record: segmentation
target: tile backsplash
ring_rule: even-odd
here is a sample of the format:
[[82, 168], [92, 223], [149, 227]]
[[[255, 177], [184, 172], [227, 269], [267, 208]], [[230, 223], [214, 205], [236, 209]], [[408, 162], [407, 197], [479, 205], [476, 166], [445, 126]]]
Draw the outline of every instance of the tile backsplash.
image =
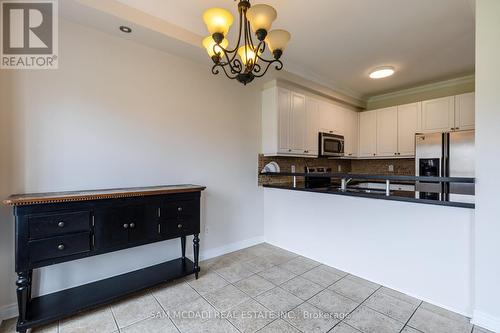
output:
[[[333, 173], [339, 172], [339, 165], [341, 173], [374, 174], [377, 175], [415, 175], [415, 161], [413, 158], [405, 159], [379, 159], [367, 160], [355, 159], [351, 160], [345, 159], [305, 158], [299, 157], [273, 156], [269, 156], [259, 155], [257, 172], [260, 172], [266, 164], [272, 161], [277, 162], [280, 167], [280, 171], [285, 172], [291, 172], [291, 166], [295, 164], [296, 172], [304, 172], [305, 166], [316, 167], [330, 167]], [[282, 184], [291, 182], [291, 177], [287, 176], [269, 176], [259, 175], [258, 180], [259, 185], [266, 184]], [[389, 171], [391, 165], [393, 171]]]

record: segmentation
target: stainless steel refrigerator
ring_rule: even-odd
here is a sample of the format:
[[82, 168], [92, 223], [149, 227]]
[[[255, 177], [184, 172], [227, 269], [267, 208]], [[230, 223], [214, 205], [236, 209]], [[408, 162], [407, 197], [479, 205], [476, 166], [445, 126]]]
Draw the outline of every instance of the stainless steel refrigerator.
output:
[[[475, 132], [473, 130], [445, 133], [416, 134], [416, 176], [464, 177], [475, 177], [474, 138]], [[460, 183], [416, 182], [416, 198], [450, 201], [474, 203], [474, 184]]]

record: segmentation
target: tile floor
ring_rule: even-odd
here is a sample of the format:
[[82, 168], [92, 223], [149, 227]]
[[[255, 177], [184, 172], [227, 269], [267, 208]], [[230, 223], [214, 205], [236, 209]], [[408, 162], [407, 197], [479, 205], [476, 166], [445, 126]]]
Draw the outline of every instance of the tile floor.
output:
[[[184, 333], [213, 332], [218, 333], [258, 332], [263, 333], [292, 333], [305, 332], [358, 333], [484, 333], [489, 332], [471, 325], [468, 318], [421, 301], [414, 298], [268, 244], [261, 244], [203, 262], [200, 278], [196, 280], [192, 276], [157, 287], [125, 300], [32, 331], [50, 333], [110, 333], [114, 332], [139, 333], [147, 332]], [[1, 324], [0, 333], [15, 332], [15, 318]]]

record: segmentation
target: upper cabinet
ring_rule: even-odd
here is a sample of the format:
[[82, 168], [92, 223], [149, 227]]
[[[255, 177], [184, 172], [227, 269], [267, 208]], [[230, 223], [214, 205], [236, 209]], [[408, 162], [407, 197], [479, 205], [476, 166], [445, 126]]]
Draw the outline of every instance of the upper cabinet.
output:
[[447, 97], [423, 101], [422, 104], [422, 110], [421, 119], [422, 123], [421, 128], [423, 132], [434, 132], [455, 130], [455, 97], [451, 96]]
[[358, 157], [375, 157], [377, 152], [377, 110], [373, 111], [369, 111], [361, 112], [359, 116], [359, 146]]
[[399, 108], [395, 107], [388, 108], [377, 110], [376, 115], [377, 130], [376, 131], [376, 152], [377, 156], [398, 156], [398, 109]]
[[397, 107], [398, 112], [397, 117], [398, 121], [397, 126], [397, 131], [398, 133], [397, 138], [398, 146], [397, 155], [404, 157], [410, 157], [415, 155], [415, 135], [419, 129], [418, 122], [419, 124], [419, 116], [421, 113], [421, 102], [417, 102], [419, 103], [414, 103], [403, 105]]
[[266, 155], [282, 155], [312, 157], [318, 157], [318, 133], [321, 131], [344, 135], [346, 156], [356, 156], [357, 151], [358, 123], [358, 112], [347, 109], [314, 96], [304, 94], [280, 87], [273, 87], [263, 91], [262, 96], [262, 153]]
[[358, 156], [358, 140], [359, 134], [358, 136], [359, 128], [359, 112], [352, 111], [346, 108], [347, 109], [343, 109], [344, 130], [343, 133], [345, 141], [345, 146], [344, 148], [346, 157], [354, 157]]
[[464, 94], [455, 96], [455, 130], [469, 130], [475, 128], [475, 93], [468, 93]]

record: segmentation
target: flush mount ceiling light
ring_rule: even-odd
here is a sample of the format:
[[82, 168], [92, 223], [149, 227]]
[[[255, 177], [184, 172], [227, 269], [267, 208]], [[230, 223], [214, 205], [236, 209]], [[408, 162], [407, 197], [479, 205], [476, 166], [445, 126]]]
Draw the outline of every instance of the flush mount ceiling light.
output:
[[[212, 73], [216, 75], [220, 73], [219, 68], [223, 70], [226, 76], [231, 79], [235, 79], [245, 85], [251, 82], [256, 77], [263, 77], [271, 65], [275, 63], [275, 69], [280, 70], [284, 67], [280, 59], [287, 44], [291, 37], [290, 33], [284, 30], [274, 30], [270, 31], [272, 23], [277, 17], [276, 9], [268, 5], [262, 4], [251, 6], [249, 0], [239, 0], [238, 6], [239, 18], [239, 31], [237, 43], [233, 48], [228, 48], [229, 41], [225, 38], [233, 21], [233, 17], [230, 12], [222, 8], [210, 8], [203, 15], [203, 19], [211, 36], [206, 37], [202, 42], [213, 62]], [[267, 59], [263, 57], [267, 45], [274, 59]], [[257, 40], [255, 46], [253, 38], [252, 30]]]
[[394, 67], [390, 66], [384, 66], [376, 68], [369, 74], [370, 79], [371, 78], [374, 79], [378, 79], [385, 78], [391, 76], [395, 73], [395, 71]]
[[130, 27], [126, 26], [121, 26], [119, 27], [120, 31], [121, 31], [125, 33], [131, 33], [132, 31], [132, 29]]

